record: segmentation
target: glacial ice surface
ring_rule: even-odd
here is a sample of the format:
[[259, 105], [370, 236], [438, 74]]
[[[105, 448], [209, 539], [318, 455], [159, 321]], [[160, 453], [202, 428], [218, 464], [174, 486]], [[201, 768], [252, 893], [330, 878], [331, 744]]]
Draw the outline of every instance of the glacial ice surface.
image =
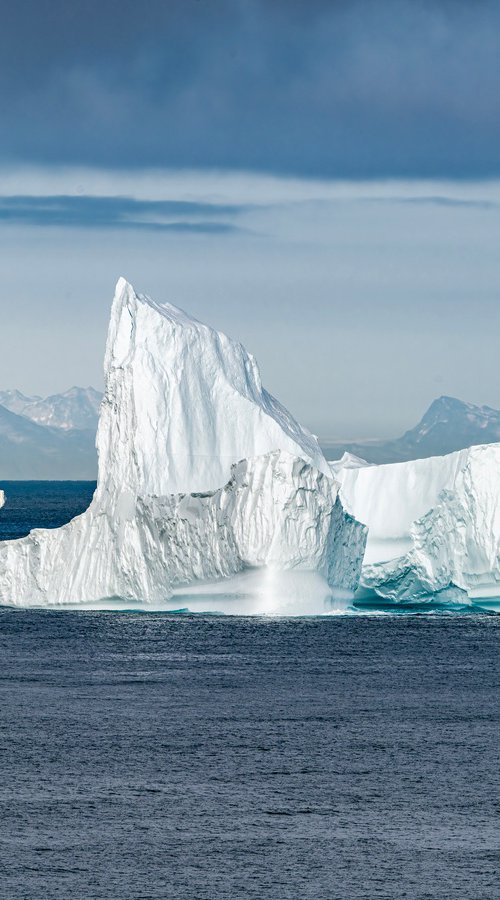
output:
[[345, 507], [351, 514], [368, 526], [369, 532], [361, 580], [362, 587], [396, 603], [435, 602], [466, 603], [479, 598], [498, 597], [500, 593], [500, 443], [473, 447], [444, 456], [387, 465], [353, 465], [353, 458], [332, 464], [335, 476], [341, 484], [340, 496]]
[[194, 583], [210, 582], [262, 567], [269, 573], [285, 570], [315, 573], [326, 591], [353, 592], [358, 584], [367, 530], [345, 511], [338, 496], [338, 486], [314, 436], [301, 427], [262, 386], [256, 362], [241, 345], [193, 319], [172, 305], [160, 305], [136, 292], [125, 280], [119, 279], [113, 303], [105, 359], [106, 390], [101, 408], [97, 439], [99, 468], [97, 488], [89, 510], [60, 529], [33, 531], [27, 538], [0, 543], [0, 603], [38, 605], [114, 602], [161, 604], [179, 588]]

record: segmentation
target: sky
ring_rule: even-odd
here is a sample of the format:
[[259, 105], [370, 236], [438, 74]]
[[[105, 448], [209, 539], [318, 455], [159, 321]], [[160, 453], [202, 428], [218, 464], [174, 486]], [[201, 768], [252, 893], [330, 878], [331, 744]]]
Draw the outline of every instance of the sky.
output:
[[500, 316], [500, 4], [453, 0], [348, 0], [146, 0], [142, 5], [128, 0], [18, 0], [3, 11], [0, 40], [0, 274], [2, 278], [0, 387], [46, 394], [77, 384], [102, 386], [102, 357], [114, 281], [123, 274], [140, 290], [175, 303], [239, 339], [258, 357], [265, 383], [301, 421], [325, 438], [391, 437], [414, 425], [435, 396], [445, 393], [500, 407], [500, 390], [496, 370]]

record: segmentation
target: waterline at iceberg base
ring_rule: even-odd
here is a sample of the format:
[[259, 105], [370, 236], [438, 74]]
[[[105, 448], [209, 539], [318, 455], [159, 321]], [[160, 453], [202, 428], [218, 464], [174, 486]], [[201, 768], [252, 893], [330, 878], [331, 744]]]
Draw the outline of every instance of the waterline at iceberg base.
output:
[[305, 429], [262, 386], [256, 361], [242, 346], [168, 304], [161, 305], [137, 293], [124, 279], [119, 279], [113, 303], [105, 359], [106, 388], [97, 433], [99, 472], [96, 492], [88, 510], [61, 528], [35, 530], [20, 540], [0, 542], [0, 604], [20, 606], [119, 608], [280, 615], [339, 613], [360, 611], [500, 608], [500, 509], [500, 445], [479, 446], [440, 457], [386, 465], [370, 465], [348, 453], [338, 462], [327, 463], [315, 437]]

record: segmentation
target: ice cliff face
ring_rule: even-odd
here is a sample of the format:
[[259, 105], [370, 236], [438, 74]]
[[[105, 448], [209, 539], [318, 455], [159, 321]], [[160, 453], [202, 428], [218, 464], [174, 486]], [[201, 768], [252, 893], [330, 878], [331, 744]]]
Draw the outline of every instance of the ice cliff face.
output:
[[338, 487], [314, 437], [297, 424], [286, 410], [262, 388], [257, 363], [242, 347], [169, 305], [163, 307], [136, 293], [123, 279], [118, 282], [111, 317], [105, 361], [106, 386], [98, 432], [99, 473], [96, 493], [88, 511], [59, 530], [36, 530], [24, 539], [0, 544], [0, 602], [20, 605], [91, 602], [113, 597], [144, 602], [164, 602], [178, 585], [226, 577], [250, 567], [318, 571], [332, 587], [353, 591], [358, 583], [366, 538], [366, 529], [345, 512], [338, 497]]
[[390, 465], [350, 467], [336, 464], [336, 476], [342, 484], [340, 494], [346, 509], [370, 527], [361, 585], [392, 601], [402, 603], [430, 600], [457, 601], [500, 595], [500, 444], [474, 447], [445, 456]]

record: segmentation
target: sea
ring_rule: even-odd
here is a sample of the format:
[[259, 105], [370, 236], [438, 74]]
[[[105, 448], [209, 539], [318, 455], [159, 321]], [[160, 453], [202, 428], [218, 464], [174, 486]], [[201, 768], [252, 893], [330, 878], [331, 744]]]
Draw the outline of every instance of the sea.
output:
[[[192, 898], [196, 900], [373, 900], [497, 900], [500, 896], [500, 770], [497, 762], [500, 731], [500, 616], [486, 612], [367, 613], [284, 618], [125, 611], [64, 611], [3, 608], [0, 612], [0, 895], [11, 900]], [[33, 527], [59, 525], [87, 506], [95, 486], [90, 483], [10, 483], [3, 484], [9, 501], [0, 514], [2, 537], [19, 536]]]
[[96, 481], [0, 481], [0, 487], [6, 495], [6, 503], [0, 510], [0, 540], [9, 540], [24, 537], [34, 528], [55, 528], [65, 524], [88, 508], [96, 487]]

